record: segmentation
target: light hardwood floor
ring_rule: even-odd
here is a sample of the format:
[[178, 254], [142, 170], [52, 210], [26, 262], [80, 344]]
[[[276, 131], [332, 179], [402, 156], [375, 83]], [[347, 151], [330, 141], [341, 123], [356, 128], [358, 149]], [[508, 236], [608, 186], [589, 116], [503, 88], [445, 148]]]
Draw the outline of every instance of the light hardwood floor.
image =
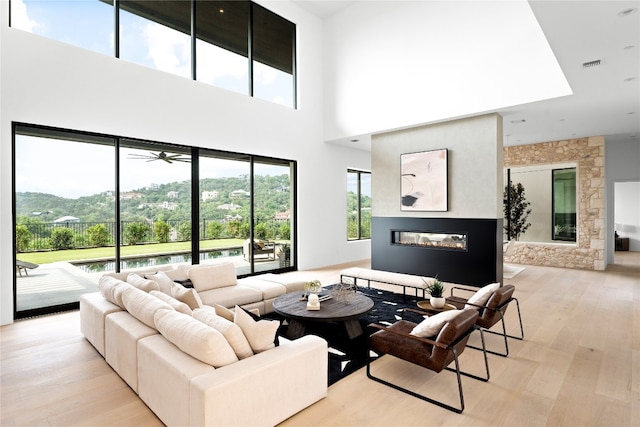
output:
[[[455, 414], [370, 380], [362, 369], [330, 387], [328, 397], [285, 421], [282, 426], [406, 426], [431, 425], [518, 426], [522, 425], [597, 426], [640, 426], [640, 253], [617, 252], [615, 265], [609, 266], [606, 272], [598, 272], [531, 266], [507, 282], [516, 285], [516, 296], [520, 302], [525, 330], [525, 341], [510, 340], [510, 357], [489, 356], [491, 378], [488, 384], [463, 377], [466, 408], [462, 415]], [[80, 333], [78, 311], [21, 321], [0, 328], [0, 422], [2, 426], [88, 426], [156, 426], [162, 424], [113, 371]], [[455, 375], [449, 372], [434, 374], [386, 356], [374, 363], [375, 372], [452, 403], [456, 398]], [[319, 270], [292, 273], [328, 284], [336, 280], [341, 265]], [[482, 366], [481, 352], [468, 350], [461, 357], [462, 368], [479, 373]], [[508, 327], [516, 328], [513, 307], [508, 310]], [[499, 346], [498, 337], [487, 336], [488, 346]]]

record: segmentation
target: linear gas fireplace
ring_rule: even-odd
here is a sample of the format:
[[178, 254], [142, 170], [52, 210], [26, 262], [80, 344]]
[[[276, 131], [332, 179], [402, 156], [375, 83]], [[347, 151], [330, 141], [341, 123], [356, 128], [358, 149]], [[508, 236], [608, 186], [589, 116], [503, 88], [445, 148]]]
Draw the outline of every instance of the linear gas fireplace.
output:
[[503, 278], [502, 235], [502, 219], [452, 218], [388, 217], [372, 217], [371, 265], [372, 269], [411, 274], [422, 276], [437, 277], [446, 282], [482, 287], [493, 282], [501, 282]]
[[460, 251], [467, 251], [467, 234], [453, 233], [439, 233], [415, 231], [392, 231], [392, 244], [399, 245], [405, 245], [417, 247], [444, 249]]

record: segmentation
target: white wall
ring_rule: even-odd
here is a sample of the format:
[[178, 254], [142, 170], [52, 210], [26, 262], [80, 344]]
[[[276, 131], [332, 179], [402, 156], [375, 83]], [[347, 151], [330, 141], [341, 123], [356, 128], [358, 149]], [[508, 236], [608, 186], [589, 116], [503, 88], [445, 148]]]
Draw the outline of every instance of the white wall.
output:
[[322, 22], [289, 2], [259, 2], [297, 24], [299, 108], [295, 110], [234, 93], [50, 40], [8, 27], [8, 2], [0, 4], [0, 83], [2, 92], [0, 110], [0, 324], [10, 323], [13, 317], [12, 180], [11, 122], [20, 122], [78, 130], [291, 159], [298, 161], [298, 268], [304, 269], [362, 259], [370, 256], [369, 242], [348, 243], [346, 239], [346, 170], [350, 167], [370, 169], [370, 154], [324, 143], [322, 123], [323, 90], [322, 85]]
[[605, 144], [606, 214], [606, 260], [607, 264], [614, 264], [615, 256], [615, 250], [614, 230], [615, 218], [614, 214], [615, 206], [615, 183], [626, 181], [640, 181], [640, 141], [636, 140], [623, 139], [614, 137], [607, 137]]
[[524, 1], [357, 1], [325, 22], [325, 135], [328, 141], [351, 136], [372, 133], [470, 115], [483, 111], [495, 111], [503, 107], [571, 94], [571, 90], [528, 3]]
[[[502, 117], [496, 113], [475, 117], [451, 121], [376, 135], [372, 136], [372, 188], [373, 196], [372, 217], [393, 217], [398, 216], [432, 218], [479, 218], [494, 219], [502, 217], [502, 167], [503, 163], [502, 136]], [[448, 207], [447, 212], [401, 211], [400, 198], [400, 154], [441, 149], [448, 149]]]
[[640, 251], [640, 182], [616, 182], [614, 188], [615, 205], [614, 226], [620, 237], [629, 238], [629, 251]]

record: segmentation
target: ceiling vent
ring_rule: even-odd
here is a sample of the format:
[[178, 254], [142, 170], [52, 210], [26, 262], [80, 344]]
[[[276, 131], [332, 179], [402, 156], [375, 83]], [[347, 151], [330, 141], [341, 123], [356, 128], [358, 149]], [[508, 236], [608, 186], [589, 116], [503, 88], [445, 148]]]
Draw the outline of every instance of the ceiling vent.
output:
[[603, 60], [599, 59], [595, 60], [593, 60], [588, 62], [584, 62], [582, 65], [583, 69], [588, 69], [597, 67], [603, 64]]

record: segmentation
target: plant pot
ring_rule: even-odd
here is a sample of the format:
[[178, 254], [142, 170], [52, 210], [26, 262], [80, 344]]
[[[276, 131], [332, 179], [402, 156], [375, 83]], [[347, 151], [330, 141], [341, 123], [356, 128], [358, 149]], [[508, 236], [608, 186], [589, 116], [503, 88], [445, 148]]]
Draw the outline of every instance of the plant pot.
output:
[[443, 308], [445, 304], [445, 300], [446, 301], [444, 297], [431, 297], [430, 299], [430, 303], [433, 308]]

